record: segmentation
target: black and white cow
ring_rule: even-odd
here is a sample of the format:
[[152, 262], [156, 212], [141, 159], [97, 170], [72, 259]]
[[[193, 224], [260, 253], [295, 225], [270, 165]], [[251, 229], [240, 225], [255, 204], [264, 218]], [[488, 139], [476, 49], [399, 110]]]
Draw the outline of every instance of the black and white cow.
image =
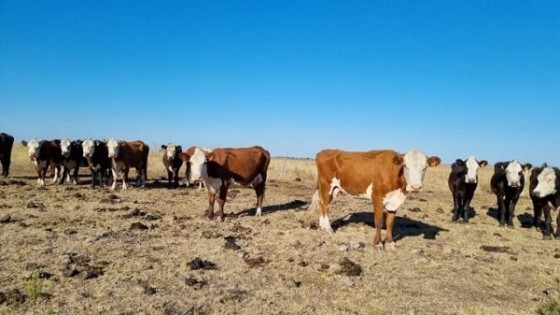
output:
[[50, 166], [55, 166], [55, 174], [53, 179], [53, 183], [56, 183], [59, 172], [58, 169], [63, 159], [60, 146], [60, 140], [50, 140], [52, 141], [32, 139], [29, 142], [25, 141], [21, 141], [22, 144], [27, 147], [30, 160], [35, 164], [38, 176], [38, 183], [41, 187], [45, 187], [45, 178], [47, 170]]
[[531, 169], [532, 165], [528, 163], [522, 165], [522, 164], [515, 160], [510, 161], [512, 162], [499, 162], [495, 164], [494, 173], [490, 180], [491, 189], [497, 198], [498, 212], [498, 218], [500, 226], [504, 226], [507, 222], [508, 227], [513, 227], [513, 214], [520, 195], [524, 187], [524, 170]]
[[79, 140], [71, 141], [67, 139], [63, 139], [61, 142], [61, 153], [63, 157], [62, 164], [62, 175], [60, 179], [60, 183], [61, 185], [68, 176], [69, 180], [69, 174], [71, 170], [74, 170], [72, 177], [72, 183], [77, 184], [78, 182], [78, 174], [80, 166], [88, 166], [87, 160], [83, 156], [82, 141]]
[[86, 159], [90, 169], [92, 178], [91, 187], [95, 187], [96, 183], [97, 182], [101, 188], [106, 184], [104, 180], [109, 180], [111, 177], [110, 173], [111, 165], [111, 161], [108, 155], [108, 150], [106, 142], [98, 140], [94, 140], [89, 138], [82, 142], [83, 156]]
[[[162, 145], [161, 148], [165, 150], [162, 159], [163, 164], [167, 172], [168, 176], [168, 188], [177, 188], [179, 185], [179, 171], [184, 161], [180, 158], [182, 151], [182, 146], [177, 146], [171, 143], [167, 145]], [[174, 183], [172, 187], [172, 179]]]
[[0, 161], [2, 165], [2, 171], [1, 175], [4, 177], [7, 177], [9, 173], [9, 169], [11, 161], [11, 153], [13, 145], [14, 140], [13, 136], [9, 135], [5, 133], [0, 133]]
[[[534, 216], [533, 225], [538, 228], [540, 225], [540, 221], [541, 213], [544, 212], [545, 220], [545, 227], [543, 230], [544, 239], [550, 239], [553, 232], [552, 223], [551, 210], [552, 208], [557, 209], [560, 205], [560, 170], [555, 167], [549, 167], [545, 165], [542, 167], [534, 168], [532, 171], [530, 181], [530, 194], [534, 209]], [[560, 214], [558, 214], [556, 220], [557, 224], [556, 233], [554, 234], [555, 238], [560, 239]]]
[[473, 196], [478, 184], [478, 171], [480, 167], [484, 167], [489, 163], [485, 160], [479, 161], [478, 162], [474, 156], [471, 156], [465, 160], [457, 159], [451, 166], [451, 172], [448, 179], [448, 185], [452, 193], [453, 201], [453, 214], [452, 221], [455, 222], [461, 217], [464, 222], [468, 222], [469, 216], [469, 211], [473, 210], [470, 206]]

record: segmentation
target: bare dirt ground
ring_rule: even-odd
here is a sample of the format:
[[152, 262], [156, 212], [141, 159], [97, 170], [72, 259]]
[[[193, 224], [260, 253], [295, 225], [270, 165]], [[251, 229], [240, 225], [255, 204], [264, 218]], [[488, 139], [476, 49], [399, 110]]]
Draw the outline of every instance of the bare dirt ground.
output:
[[[473, 202], [476, 214], [467, 225], [450, 223], [452, 201], [447, 186], [448, 164], [429, 169], [426, 174], [424, 191], [409, 198], [397, 214], [396, 231], [398, 246], [395, 252], [375, 251], [372, 245], [374, 232], [371, 206], [368, 201], [349, 197], [340, 198], [331, 207], [331, 218], [337, 233], [329, 235], [305, 223], [305, 208], [314, 190], [314, 161], [273, 159], [269, 171], [269, 178], [262, 218], [254, 217], [255, 193], [249, 188], [234, 187], [229, 194], [225, 222], [211, 221], [201, 216], [207, 204], [205, 191], [191, 188], [167, 189], [159, 152], [151, 153], [148, 187], [126, 190], [91, 189], [85, 168], [79, 185], [49, 183], [45, 189], [38, 189], [33, 165], [25, 157], [24, 147], [14, 146], [11, 176], [0, 185], [0, 314], [534, 314], [560, 275], [560, 240], [543, 241], [541, 232], [521, 226], [533, 219], [529, 197], [522, 197], [516, 211], [515, 229], [500, 228], [495, 217], [495, 199], [489, 188], [490, 167], [481, 170], [480, 183]], [[313, 223], [319, 220], [313, 213]]]

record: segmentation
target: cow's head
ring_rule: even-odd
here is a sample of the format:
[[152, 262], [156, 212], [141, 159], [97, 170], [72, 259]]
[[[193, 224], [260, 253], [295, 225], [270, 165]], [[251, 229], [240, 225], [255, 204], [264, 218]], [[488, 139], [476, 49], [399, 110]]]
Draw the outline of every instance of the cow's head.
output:
[[22, 145], [24, 145], [28, 150], [28, 155], [31, 160], [34, 160], [38, 158], [40, 150], [41, 147], [44, 142], [36, 139], [31, 139], [29, 142], [25, 141], [21, 141]]
[[477, 183], [478, 177], [478, 171], [480, 167], [484, 167], [489, 163], [485, 160], [479, 161], [478, 162], [474, 156], [470, 156], [467, 160], [465, 160], [466, 169], [465, 182], [468, 183], [473, 183], [471, 184]]
[[521, 185], [521, 180], [523, 177], [523, 171], [531, 168], [532, 166], [531, 164], [527, 163], [523, 165], [516, 160], [514, 160], [508, 163], [502, 163], [501, 167], [504, 169], [506, 176], [508, 186], [513, 187], [517, 187]]
[[557, 175], [556, 171], [551, 167], [545, 167], [533, 170], [531, 177], [531, 181], [535, 180], [535, 175], [537, 180], [536, 186], [531, 193], [536, 197], [541, 198], [551, 195], [556, 193], [560, 180]]
[[68, 158], [70, 154], [71, 142], [69, 139], [62, 139], [60, 143], [61, 153], [65, 158]]
[[190, 177], [189, 181], [194, 182], [202, 179], [203, 174], [205, 174], [207, 170], [206, 169], [206, 165], [208, 157], [208, 153], [202, 149], [198, 147], [196, 147], [193, 154], [189, 158], [188, 162], [190, 165]]
[[119, 143], [116, 139], [112, 138], [107, 143], [108, 153], [108, 157], [110, 158], [114, 158], [118, 157], [119, 151]]
[[419, 150], [414, 149], [403, 155], [396, 155], [393, 160], [395, 164], [403, 166], [403, 174], [407, 183], [406, 187], [406, 191], [413, 192], [421, 191], [423, 184], [423, 180], [427, 166], [433, 167], [438, 165], [441, 163], [441, 159], [436, 156], [428, 157]]
[[95, 149], [95, 142], [93, 139], [89, 138], [88, 138], [82, 142], [83, 156], [83, 157], [90, 158], [92, 157]]
[[182, 151], [182, 146], [177, 146], [172, 143], [167, 144], [169, 145], [162, 145], [161, 148], [165, 150], [165, 156], [166, 156], [168, 160], [172, 160], [178, 157], [178, 156]]

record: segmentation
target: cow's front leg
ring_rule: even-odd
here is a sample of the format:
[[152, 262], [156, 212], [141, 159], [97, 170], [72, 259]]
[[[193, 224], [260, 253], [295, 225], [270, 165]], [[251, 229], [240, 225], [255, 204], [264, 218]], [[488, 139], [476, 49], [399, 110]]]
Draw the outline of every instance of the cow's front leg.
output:
[[122, 189], [125, 190], [127, 189], [127, 184], [126, 184], [128, 180], [129, 170], [129, 169], [125, 167], [123, 170], [122, 183], [123, 186]]
[[560, 211], [558, 211], [556, 222], [557, 224], [555, 236], [555, 238], [560, 240]]
[[378, 193], [374, 193], [372, 202], [374, 215], [375, 231], [374, 242], [374, 247], [379, 250], [383, 249], [383, 245], [381, 237], [381, 231], [383, 223], [383, 197]]
[[511, 228], [513, 228], [514, 227], [513, 222], [514, 212], [517, 202], [517, 200], [515, 199], [510, 202], [508, 214], [507, 221], [507, 226]]
[[552, 224], [551, 211], [551, 207], [547, 204], [546, 204], [543, 209], [545, 220], [545, 228], [543, 232], [543, 239], [551, 239], [551, 235], [553, 231]]
[[459, 210], [460, 212], [459, 205], [459, 200], [458, 196], [454, 193], [453, 194], [453, 204], [454, 204], [452, 212], [453, 212], [452, 221], [453, 222], [454, 222], [458, 221], [459, 215]]
[[504, 202], [504, 196], [500, 194], [499, 193], [497, 197], [498, 213], [499, 226], [504, 226], [505, 224], [506, 218], [505, 220], [506, 214], [505, 216], [506, 206]]
[[227, 192], [229, 185], [229, 181], [223, 181], [223, 182], [220, 188], [218, 201], [219, 209], [219, 217], [221, 221], [224, 221], [224, 207], [226, 200], [227, 196]]
[[116, 187], [118, 179], [118, 169], [117, 171], [116, 167], [112, 167], [111, 169], [113, 180], [110, 190], [113, 191], [117, 188]]
[[216, 197], [216, 193], [211, 191], [209, 191], [208, 194], [208, 201], [209, 205], [206, 211], [206, 216], [210, 219], [212, 220], [214, 216], [214, 208]]
[[390, 250], [394, 250], [396, 245], [393, 239], [393, 228], [395, 217], [395, 211], [387, 211], [386, 218], [386, 231], [385, 235], [384, 248]]
[[463, 205], [463, 221], [464, 223], [468, 223], [470, 216], [470, 211], [474, 211], [475, 210], [471, 208], [470, 205], [472, 199], [468, 197], [466, 198], [465, 199]]

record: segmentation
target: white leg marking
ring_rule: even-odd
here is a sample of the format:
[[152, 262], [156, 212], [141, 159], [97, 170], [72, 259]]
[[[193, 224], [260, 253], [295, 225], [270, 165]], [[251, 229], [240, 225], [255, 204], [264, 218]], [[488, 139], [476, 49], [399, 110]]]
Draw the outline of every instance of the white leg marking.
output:
[[320, 225], [321, 229], [329, 233], [330, 234], [334, 233], [334, 232], [330, 224], [330, 222], [328, 216], [329, 215], [325, 215], [320, 217]]
[[115, 190], [118, 178], [117, 177], [117, 171], [113, 168], [110, 170], [112, 171], [113, 179], [113, 184], [112, 182], [111, 190], [113, 191]]
[[261, 215], [262, 217], [262, 211], [261, 207], [258, 207], [256, 211], [256, 216], [260, 217]]

